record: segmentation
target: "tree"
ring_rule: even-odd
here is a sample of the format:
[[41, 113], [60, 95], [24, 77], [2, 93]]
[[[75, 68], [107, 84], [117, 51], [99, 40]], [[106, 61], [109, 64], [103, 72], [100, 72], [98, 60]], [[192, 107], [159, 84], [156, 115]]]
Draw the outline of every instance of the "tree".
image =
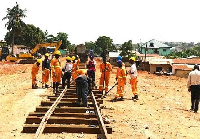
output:
[[[1, 20], [5, 20], [8, 19], [8, 21], [5, 25], [7, 28], [7, 30], [11, 31], [12, 39], [11, 45], [13, 48], [15, 41], [14, 43], [15, 37], [16, 35], [17, 37], [20, 33], [21, 28], [24, 26], [25, 26], [25, 24], [22, 20], [22, 18], [26, 17], [26, 14], [25, 16], [26, 9], [24, 10], [20, 9], [18, 3], [17, 5], [17, 1], [16, 4], [12, 9], [8, 8], [7, 9], [7, 15]], [[13, 54], [13, 50], [12, 48], [12, 52]]]
[[132, 56], [132, 52], [133, 48], [132, 40], [127, 41], [129, 42], [124, 42], [122, 45], [119, 49], [120, 51], [121, 49], [121, 51], [120, 55], [125, 57], [128, 56], [128, 57]]
[[63, 49], [69, 49], [67, 50], [71, 49], [70, 45], [72, 44], [68, 41], [68, 34], [61, 32], [60, 32], [58, 33], [57, 34], [56, 40], [59, 41], [63, 40], [62, 41], [62, 44], [60, 48]]
[[[96, 46], [97, 45], [93, 42], [91, 41], [89, 42], [85, 42], [85, 46], [86, 46], [88, 53], [89, 51], [90, 50], [95, 50]], [[96, 56], [96, 51], [94, 52], [95, 54]]]
[[[41, 43], [45, 41], [45, 35], [43, 31], [38, 27], [33, 26], [35, 25], [28, 24], [26, 25], [21, 28], [21, 32], [20, 35], [16, 36], [15, 39], [15, 44], [18, 44], [27, 46], [33, 49], [34, 48], [36, 44]], [[8, 31], [5, 37], [6, 42], [10, 43], [12, 40], [11, 30], [9, 33]]]
[[95, 43], [96, 43], [95, 52], [98, 54], [102, 54], [103, 51], [107, 50], [107, 52], [112, 51], [114, 46], [115, 45], [112, 45], [113, 40], [109, 37], [104, 36], [100, 36]]

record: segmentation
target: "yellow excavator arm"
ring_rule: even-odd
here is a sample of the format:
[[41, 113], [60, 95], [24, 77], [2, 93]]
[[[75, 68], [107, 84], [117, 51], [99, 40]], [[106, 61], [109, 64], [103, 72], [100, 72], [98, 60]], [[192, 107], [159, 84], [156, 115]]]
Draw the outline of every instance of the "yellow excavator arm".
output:
[[54, 54], [56, 50], [57, 51], [60, 47], [62, 43], [62, 41], [58, 42], [46, 43], [43, 43], [37, 44], [31, 52], [32, 56], [39, 48], [44, 47], [55, 46], [56, 47], [54, 52]]

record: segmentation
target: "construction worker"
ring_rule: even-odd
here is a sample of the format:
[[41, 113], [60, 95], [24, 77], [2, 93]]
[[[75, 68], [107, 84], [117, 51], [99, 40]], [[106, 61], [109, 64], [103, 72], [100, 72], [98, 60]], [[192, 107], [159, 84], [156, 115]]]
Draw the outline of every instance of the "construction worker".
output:
[[76, 70], [76, 72], [77, 76], [85, 74], [86, 76], [87, 74], [87, 70], [85, 69], [80, 69]]
[[111, 101], [116, 102], [119, 97], [121, 97], [120, 100], [124, 100], [123, 96], [124, 94], [123, 95], [124, 91], [124, 86], [126, 83], [126, 71], [124, 67], [122, 67], [122, 61], [120, 60], [117, 61], [118, 67], [116, 77], [116, 81], [118, 82], [117, 91], [117, 92], [114, 99]]
[[78, 102], [77, 102], [80, 107], [81, 105], [81, 102], [84, 104], [81, 106], [85, 107], [89, 106], [88, 105], [87, 103], [88, 89], [89, 91], [92, 85], [91, 83], [91, 79], [84, 74], [83, 74], [81, 75], [80, 75], [75, 79], [76, 83], [76, 89], [77, 93], [76, 91], [78, 98]]
[[72, 69], [73, 65], [71, 62], [71, 58], [68, 56], [66, 58], [66, 62], [64, 70], [64, 74], [62, 78], [62, 87], [64, 90], [65, 86], [65, 82], [67, 78], [67, 88], [70, 88], [70, 81], [72, 73]]
[[42, 62], [42, 60], [41, 59], [37, 59], [37, 62], [33, 64], [32, 69], [32, 73], [31, 71], [32, 77], [32, 89], [37, 89], [38, 88], [37, 84], [36, 80], [37, 82], [36, 76], [38, 73], [40, 66], [40, 65]]
[[131, 67], [128, 73], [129, 73], [130, 77], [130, 82], [132, 89], [132, 90], [134, 97], [132, 97], [132, 100], [138, 100], [137, 87], [137, 81], [138, 83], [137, 78], [137, 70], [135, 62], [135, 57], [131, 57], [129, 60], [129, 62], [131, 65]]
[[196, 64], [195, 63], [193, 71], [190, 72], [188, 78], [187, 85], [189, 93], [191, 90], [191, 107], [190, 111], [194, 111], [194, 113], [197, 113], [198, 109], [200, 94], [200, 75], [199, 66]]
[[80, 59], [78, 55], [76, 55], [76, 59], [78, 59], [76, 61], [77, 65], [77, 69], [79, 69]]
[[90, 76], [92, 79], [92, 87], [96, 86], [95, 85], [95, 74], [96, 68], [95, 70], [96, 61], [94, 59], [94, 55], [92, 54], [90, 55], [89, 56], [90, 59], [87, 63], [87, 68], [88, 68], [87, 72], [88, 76]]
[[103, 58], [103, 61], [100, 65], [101, 79], [100, 77], [99, 91], [102, 92], [103, 90], [103, 85], [105, 80], [105, 87], [104, 85], [105, 89], [105, 93], [107, 93], [108, 89], [109, 81], [110, 77], [110, 73], [112, 70], [112, 65], [108, 62], [106, 62], [106, 58]]
[[77, 71], [78, 69], [78, 61], [74, 60], [76, 59], [75, 56], [72, 56], [73, 67], [72, 68], [72, 78], [74, 82], [75, 85], [75, 80], [77, 77], [76, 69]]
[[61, 83], [61, 78], [62, 72], [61, 63], [59, 58], [61, 54], [59, 50], [58, 49], [55, 53], [55, 56], [51, 61], [52, 77], [53, 79], [53, 87], [54, 93], [57, 92], [59, 92], [58, 88], [60, 81]]
[[[122, 61], [122, 57], [120, 56], [118, 56], [117, 59], [117, 61], [121, 60]], [[125, 64], [126, 63], [122, 62], [122, 66], [123, 67], [125, 68]]]
[[45, 55], [45, 58], [43, 62], [42, 63], [42, 72], [43, 70], [42, 77], [42, 88], [49, 88], [49, 85], [48, 87], [47, 83], [49, 79], [50, 69], [50, 60], [48, 59], [49, 55], [47, 52]]

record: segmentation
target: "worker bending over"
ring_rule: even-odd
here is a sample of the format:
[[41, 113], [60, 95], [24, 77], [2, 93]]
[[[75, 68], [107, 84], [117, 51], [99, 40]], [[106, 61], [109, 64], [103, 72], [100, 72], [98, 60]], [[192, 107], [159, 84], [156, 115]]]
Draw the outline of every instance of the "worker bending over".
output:
[[62, 87], [64, 90], [65, 86], [65, 82], [67, 78], [67, 88], [70, 88], [70, 81], [72, 73], [72, 66], [73, 66], [71, 62], [71, 58], [68, 56], [66, 57], [66, 61], [65, 68], [62, 70], [64, 70], [64, 74], [62, 78]]
[[124, 91], [124, 86], [126, 83], [126, 71], [124, 67], [122, 67], [122, 61], [120, 60], [117, 61], [118, 67], [116, 77], [117, 82], [118, 80], [117, 92], [114, 99], [111, 101], [116, 102], [119, 97], [121, 97], [120, 100], [124, 100], [123, 96], [124, 94], [123, 95]]
[[89, 55], [89, 57], [90, 59], [87, 64], [88, 72], [87, 70], [88, 77], [89, 75], [92, 79], [92, 87], [96, 86], [95, 85], [95, 74], [96, 68], [95, 70], [96, 61], [94, 59], [94, 55], [93, 54]]
[[51, 65], [52, 73], [53, 77], [52, 75], [53, 81], [53, 89], [54, 93], [59, 92], [58, 88], [60, 81], [61, 83], [61, 78], [62, 72], [61, 63], [59, 58], [61, 54], [59, 50], [58, 49], [55, 53], [55, 57], [51, 60]]
[[105, 80], [105, 87], [104, 85], [105, 89], [105, 93], [109, 92], [108, 91], [109, 82], [110, 76], [110, 72], [112, 71], [112, 67], [110, 63], [108, 62], [106, 62], [106, 58], [103, 58], [103, 61], [100, 65], [100, 70], [101, 74], [99, 87], [99, 91], [102, 92], [103, 90], [103, 85]]
[[91, 91], [92, 86], [91, 83], [91, 79], [84, 74], [83, 74], [81, 75], [80, 75], [75, 79], [76, 83], [76, 89], [77, 93], [76, 91], [78, 98], [78, 102], [77, 102], [79, 106], [81, 106], [81, 102], [82, 102], [82, 106], [85, 107], [89, 106], [88, 105], [87, 101], [88, 91]]
[[32, 73], [31, 71], [32, 77], [32, 89], [37, 89], [38, 88], [37, 84], [36, 80], [37, 82], [36, 76], [38, 73], [40, 66], [40, 65], [42, 62], [42, 60], [41, 59], [37, 59], [37, 62], [33, 64], [32, 69]]
[[129, 62], [131, 65], [131, 67], [128, 73], [129, 73], [130, 77], [130, 82], [132, 89], [132, 90], [134, 97], [132, 97], [132, 100], [138, 100], [137, 87], [137, 81], [138, 83], [137, 78], [137, 70], [135, 62], [135, 57], [131, 57], [129, 60]]
[[43, 70], [42, 77], [42, 88], [49, 88], [49, 85], [47, 84], [49, 80], [50, 70], [50, 60], [48, 59], [49, 55], [47, 52], [45, 55], [45, 58], [43, 62], [42, 63], [42, 72]]

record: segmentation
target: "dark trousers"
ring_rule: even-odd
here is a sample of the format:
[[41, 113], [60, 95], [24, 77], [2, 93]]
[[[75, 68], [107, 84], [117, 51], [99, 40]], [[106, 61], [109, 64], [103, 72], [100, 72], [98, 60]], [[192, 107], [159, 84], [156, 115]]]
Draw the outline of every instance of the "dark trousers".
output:
[[95, 72], [92, 70], [91, 69], [88, 73], [88, 75], [92, 80], [92, 87], [96, 86], [95, 85]]
[[78, 97], [78, 103], [80, 104], [82, 98], [82, 100], [83, 106], [86, 107], [87, 107], [87, 99], [88, 89], [88, 85], [87, 81], [84, 81], [80, 83], [76, 82], [76, 87], [77, 91], [76, 89], [77, 92], [76, 93]]
[[70, 88], [70, 84], [71, 72], [65, 72], [62, 78], [62, 88], [65, 88], [65, 83], [67, 79], [67, 88]]
[[190, 90], [191, 88], [191, 109], [195, 111], [193, 112], [197, 112], [198, 110], [199, 101], [200, 95], [200, 85], [191, 85]]

